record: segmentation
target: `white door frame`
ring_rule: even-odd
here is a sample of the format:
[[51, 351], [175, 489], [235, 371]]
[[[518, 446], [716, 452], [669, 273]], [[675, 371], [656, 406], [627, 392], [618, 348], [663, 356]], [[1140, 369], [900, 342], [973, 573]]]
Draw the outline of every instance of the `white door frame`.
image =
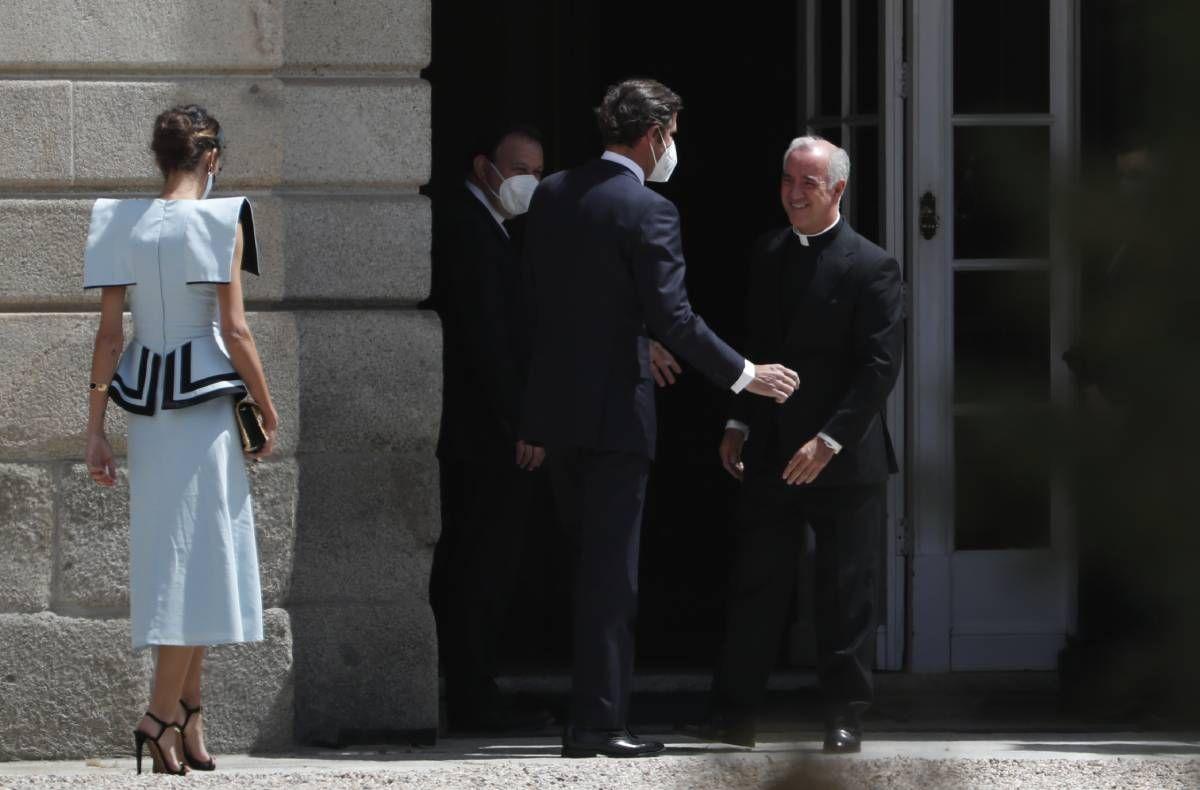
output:
[[[911, 670], [940, 673], [954, 669], [1049, 669], [1074, 623], [1076, 585], [1072, 514], [1064, 480], [1051, 481], [1051, 544], [1046, 550], [954, 551], [954, 510], [953, 187], [953, 131], [956, 125], [1043, 124], [1050, 126], [1051, 190], [1070, 184], [1076, 168], [1078, 109], [1078, 0], [1050, 0], [1050, 116], [953, 116], [952, 0], [910, 0], [908, 15], [911, 83], [908, 212], [909, 279], [912, 290], [909, 402], [910, 513], [912, 522]], [[1060, 358], [1075, 330], [1076, 272], [1051, 214], [1050, 291], [1051, 402], [1059, 407], [1071, 403], [1072, 382]], [[925, 239], [918, 230], [920, 199], [928, 191], [936, 197], [942, 227], [932, 239]], [[1010, 597], [998, 606], [979, 591]], [[1003, 262], [978, 263], [982, 269]]]
[[[904, 179], [905, 157], [905, 84], [903, 0], [884, 0], [881, 21], [883, 40], [880, 62], [883, 68], [881, 105], [882, 119], [880, 139], [884, 154], [881, 206], [885, 216], [886, 250], [900, 263], [907, 293], [909, 272], [908, 260], [905, 254], [905, 192]], [[909, 537], [907, 529], [907, 458], [904, 450], [907, 440], [906, 400], [907, 356], [887, 405], [886, 416], [900, 471], [889, 479], [887, 497], [887, 549], [885, 579], [888, 585], [885, 620], [887, 631], [878, 642], [883, 646], [876, 664], [882, 669], [901, 670], [904, 665], [908, 626], [906, 621], [909, 584], [906, 550]]]

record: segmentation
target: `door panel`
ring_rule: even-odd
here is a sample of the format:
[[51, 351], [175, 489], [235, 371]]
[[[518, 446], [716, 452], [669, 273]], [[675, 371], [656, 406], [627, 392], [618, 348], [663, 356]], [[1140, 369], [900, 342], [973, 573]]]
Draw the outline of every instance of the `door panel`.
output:
[[913, 98], [910, 202], [937, 205], [938, 231], [920, 234], [916, 210], [910, 214], [916, 305], [914, 325], [915, 389], [928, 397], [913, 409], [914, 500], [916, 567], [926, 571], [914, 580], [914, 669], [1051, 669], [1071, 627], [1072, 578], [1070, 507], [1063, 482], [1049, 460], [1052, 446], [1040, 446], [1055, 409], [1069, 405], [1060, 355], [1074, 326], [1072, 265], [1054, 226], [1052, 195], [1070, 176], [1075, 147], [1073, 44], [1075, 0], [1022, 0], [1005, 4], [960, 0], [911, 0]]

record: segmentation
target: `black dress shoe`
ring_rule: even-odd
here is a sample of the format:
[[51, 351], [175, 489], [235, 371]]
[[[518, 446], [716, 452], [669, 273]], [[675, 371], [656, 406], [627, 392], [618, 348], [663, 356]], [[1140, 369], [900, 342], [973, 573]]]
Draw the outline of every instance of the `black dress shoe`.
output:
[[570, 758], [582, 758], [600, 756], [619, 758], [649, 757], [661, 753], [665, 748], [663, 743], [639, 738], [625, 730], [582, 730], [568, 727], [563, 739], [562, 756]]
[[752, 748], [756, 747], [756, 729], [752, 723], [735, 721], [714, 717], [700, 723], [686, 724], [677, 729], [683, 734], [703, 741]]
[[823, 752], [830, 754], [840, 754], [857, 753], [861, 751], [861, 733], [842, 724], [827, 728], [823, 746]]

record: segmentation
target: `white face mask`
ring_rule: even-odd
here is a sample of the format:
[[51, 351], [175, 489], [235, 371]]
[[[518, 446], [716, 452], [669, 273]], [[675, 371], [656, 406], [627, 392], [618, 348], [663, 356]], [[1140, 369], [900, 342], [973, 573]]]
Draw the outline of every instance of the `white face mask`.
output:
[[517, 175], [505, 179], [503, 175], [493, 163], [489, 163], [493, 170], [501, 177], [502, 181], [498, 192], [492, 192], [500, 202], [503, 209], [513, 217], [518, 216], [527, 212], [534, 192], [539, 184], [536, 176], [529, 174]]
[[215, 176], [213, 171], [209, 171], [207, 177], [206, 186], [200, 199], [202, 200], [207, 198], [213, 189], [215, 181]]
[[[661, 158], [655, 157], [655, 166], [646, 180], [653, 182], [663, 183], [668, 181], [678, 163], [678, 157], [676, 145], [674, 141], [665, 149]], [[660, 141], [666, 143], [660, 131]], [[651, 147], [652, 158], [654, 156], [653, 147]]]

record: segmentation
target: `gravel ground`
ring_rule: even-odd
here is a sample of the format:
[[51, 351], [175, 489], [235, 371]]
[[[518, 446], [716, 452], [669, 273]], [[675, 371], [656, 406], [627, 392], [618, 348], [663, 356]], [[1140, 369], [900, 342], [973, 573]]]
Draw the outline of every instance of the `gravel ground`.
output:
[[512, 761], [406, 770], [393, 767], [347, 771], [313, 769], [273, 773], [230, 772], [190, 776], [186, 778], [102, 774], [50, 775], [0, 779], [0, 788], [114, 788], [192, 784], [217, 787], [262, 788], [423, 788], [438, 790], [493, 788], [579, 788], [587, 790], [623, 790], [656, 789], [722, 790], [729, 788], [827, 789], [874, 788], [932, 790], [936, 788], [1142, 788], [1161, 790], [1200, 787], [1200, 769], [1180, 761], [1147, 765], [1144, 761], [1080, 760], [979, 760], [934, 761], [921, 759], [895, 758], [846, 761], [834, 768], [816, 763], [790, 772], [785, 764], [743, 759], [710, 759], [706, 765], [683, 765], [671, 758], [639, 762], [589, 761], [530, 765]]
[[[216, 774], [193, 773], [186, 778], [134, 776], [130, 759], [45, 763], [0, 763], [0, 788], [106, 788], [198, 785], [248, 788], [426, 788], [437, 790], [496, 788], [580, 788], [586, 790], [724, 790], [728, 788], [763, 788], [767, 790], [847, 790], [854, 788], [937, 790], [944, 788], [1120, 788], [1164, 790], [1200, 788], [1200, 743], [1194, 741], [1086, 742], [1054, 739], [1050, 742], [987, 740], [954, 741], [932, 737], [924, 740], [874, 743], [863, 755], [833, 758], [814, 754], [816, 744], [774, 745], [754, 751], [717, 751], [686, 744], [676, 748], [677, 753], [646, 760], [565, 760], [548, 757], [553, 746], [529, 743], [506, 747], [475, 743], [441, 744], [436, 750], [400, 751], [309, 752], [281, 757], [227, 756]], [[526, 756], [488, 756], [516, 752]]]

